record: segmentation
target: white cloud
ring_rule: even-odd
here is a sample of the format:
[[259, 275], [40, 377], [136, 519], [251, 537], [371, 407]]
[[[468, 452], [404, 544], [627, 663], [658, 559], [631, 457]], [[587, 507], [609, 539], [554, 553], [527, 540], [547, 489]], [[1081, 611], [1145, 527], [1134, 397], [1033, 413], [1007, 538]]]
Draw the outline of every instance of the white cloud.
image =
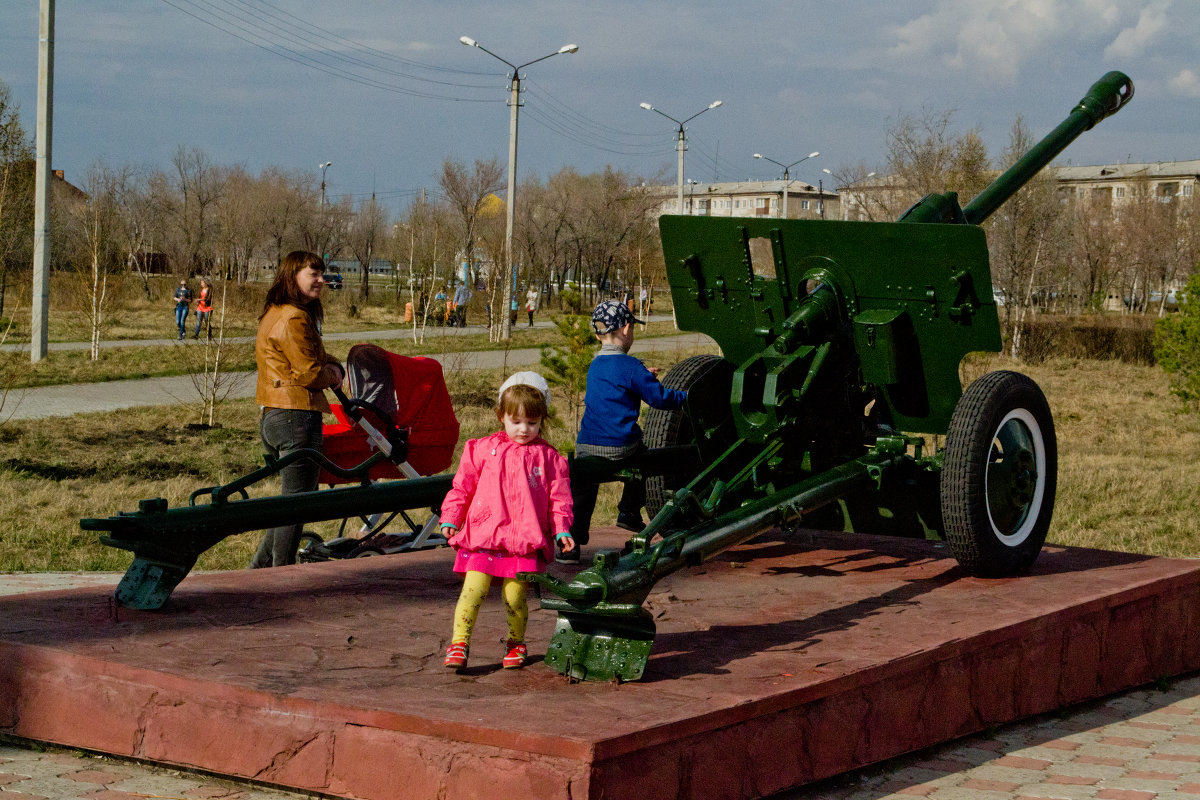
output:
[[[967, 3], [956, 0], [938, 0], [935, 10], [894, 27], [889, 33], [895, 38], [885, 52], [900, 63], [912, 63], [912, 59], [927, 59], [961, 72], [965, 78], [992, 82], [1013, 83], [1027, 64], [1046, 52], [1076, 47], [1079, 40], [1097, 37], [1108, 39], [1121, 23], [1122, 13], [1115, 0], [977, 0]], [[1153, 5], [1144, 10], [1132, 31], [1139, 31], [1136, 41], [1146, 41], [1161, 29], [1164, 12], [1170, 0], [1153, 0]], [[1130, 42], [1135, 41], [1134, 35], [1120, 32]]]
[[1190, 69], [1183, 69], [1169, 80], [1169, 85], [1178, 93], [1188, 97], [1200, 98], [1200, 77]]
[[1172, 0], [1165, 0], [1161, 2], [1156, 2], [1141, 10], [1134, 26], [1122, 29], [1105, 51], [1105, 57], [1109, 59], [1127, 59], [1142, 55], [1148, 46], [1154, 42], [1168, 27], [1167, 11]]

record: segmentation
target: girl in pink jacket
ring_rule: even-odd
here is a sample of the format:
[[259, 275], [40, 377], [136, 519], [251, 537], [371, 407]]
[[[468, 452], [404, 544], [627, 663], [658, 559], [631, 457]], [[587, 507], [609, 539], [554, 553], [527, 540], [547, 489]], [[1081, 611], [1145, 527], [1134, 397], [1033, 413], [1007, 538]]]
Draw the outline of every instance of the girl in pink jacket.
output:
[[541, 426], [548, 414], [549, 390], [544, 378], [533, 372], [520, 372], [509, 378], [500, 389], [496, 414], [504, 429], [490, 436], [467, 441], [452, 486], [441, 506], [441, 526], [456, 554], [454, 570], [464, 574], [464, 584], [454, 615], [452, 638], [443, 662], [446, 667], [460, 669], [466, 665], [470, 636], [493, 577], [503, 578], [502, 591], [508, 627], [503, 668], [520, 668], [528, 655], [524, 641], [528, 615], [525, 582], [516, 579], [517, 572], [542, 572], [554, 557], [555, 542], [567, 553], [576, 546], [569, 533], [573, 516], [567, 460], [540, 436]]

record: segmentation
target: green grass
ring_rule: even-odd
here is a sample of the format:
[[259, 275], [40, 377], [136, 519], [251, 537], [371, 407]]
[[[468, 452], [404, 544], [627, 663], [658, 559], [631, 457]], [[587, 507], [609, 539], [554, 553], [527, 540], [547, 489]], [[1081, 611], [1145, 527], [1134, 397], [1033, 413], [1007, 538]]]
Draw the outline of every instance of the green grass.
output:
[[[255, 406], [248, 400], [225, 404], [218, 430], [184, 425], [179, 407], [162, 407], [34, 421], [10, 422], [0, 427], [0, 571], [124, 570], [130, 554], [100, 545], [97, 535], [79, 530], [79, 517], [103, 517], [135, 509], [142, 498], [165, 497], [172, 506], [183, 503], [194, 489], [227, 481], [262, 465]], [[1033, 377], [1046, 392], [1054, 412], [1059, 444], [1059, 490], [1050, 542], [1164, 556], [1200, 557], [1200, 484], [1194, 476], [1200, 447], [1200, 417], [1186, 413], [1168, 392], [1166, 378], [1158, 368], [1104, 361], [1061, 360], [1015, 367]], [[502, 376], [496, 371], [449, 371], [447, 378], [462, 426], [461, 442], [496, 430], [490, 399]], [[230, 537], [201, 557], [199, 569], [239, 569], [247, 563], [260, 535], [251, 533]], [[594, 518], [599, 525], [615, 519], [616, 486], [604, 489]], [[665, 368], [694, 351], [674, 350], [645, 354], [646, 362]], [[573, 439], [562, 421], [549, 429], [548, 439], [565, 452]], [[1010, 362], [996, 358], [969, 363], [968, 378], [987, 369], [1015, 368]], [[336, 522], [310, 526], [323, 535], [333, 535]], [[256, 497], [277, 493], [277, 484], [269, 483], [253, 493]]]
[[[216, 347], [207, 342], [188, 339], [164, 345], [146, 346], [122, 346], [101, 348], [99, 360], [92, 361], [87, 351], [51, 351], [46, 358], [36, 364], [29, 363], [27, 353], [0, 353], [0, 377], [10, 373], [12, 377], [4, 382], [12, 389], [75, 383], [86, 383], [192, 374], [202, 372], [206, 353], [210, 358]], [[351, 340], [326, 340], [328, 352], [343, 360], [351, 346], [359, 342], [373, 342], [391, 351], [407, 355], [441, 355], [446, 353], [529, 348], [559, 343], [560, 337], [555, 329], [516, 327], [509, 343], [490, 342], [486, 333], [468, 333], [455, 329], [429, 327], [417, 343], [407, 334], [399, 338], [372, 336], [373, 330], [362, 330], [362, 335]], [[253, 343], [224, 343], [221, 353], [223, 369], [228, 372], [255, 370]], [[678, 332], [670, 322], [655, 322], [637, 335], [642, 339], [674, 335]]]

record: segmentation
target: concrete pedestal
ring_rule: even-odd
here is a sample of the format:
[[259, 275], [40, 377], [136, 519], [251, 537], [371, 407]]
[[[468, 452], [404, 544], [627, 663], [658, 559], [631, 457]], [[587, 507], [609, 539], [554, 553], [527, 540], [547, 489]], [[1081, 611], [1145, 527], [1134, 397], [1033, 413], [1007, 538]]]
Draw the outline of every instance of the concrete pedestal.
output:
[[[659, 630], [644, 680], [630, 684], [570, 684], [540, 662], [556, 620], [531, 600], [530, 664], [522, 670], [500, 670], [505, 617], [497, 597], [488, 599], [476, 628], [468, 671], [458, 675], [440, 666], [458, 589], [448, 550], [187, 578], [161, 612], [118, 609], [105, 589], [82, 589], [0, 598], [0, 732], [352, 798], [504, 797], [621, 799], [752, 797], [770, 794], [991, 726], [1200, 667], [1200, 563], [1048, 546], [1029, 576], [999, 580], [968, 579], [940, 544], [872, 536], [800, 532], [786, 539], [772, 533], [661, 583], [648, 602]], [[593, 531], [593, 545], [617, 546], [625, 534], [612, 529]]]

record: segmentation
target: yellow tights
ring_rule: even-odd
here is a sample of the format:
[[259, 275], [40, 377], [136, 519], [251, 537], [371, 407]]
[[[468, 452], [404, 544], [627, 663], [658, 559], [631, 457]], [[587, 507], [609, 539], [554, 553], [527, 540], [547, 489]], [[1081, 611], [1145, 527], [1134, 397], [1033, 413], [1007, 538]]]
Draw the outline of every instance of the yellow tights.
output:
[[[452, 642], [468, 643], [481, 606], [488, 593], [493, 577], [483, 572], [469, 571], [465, 573], [463, 587], [454, 613]], [[508, 628], [508, 638], [520, 642], [524, 641], [528, 617], [526, 582], [511, 578], [502, 578], [502, 592]]]

